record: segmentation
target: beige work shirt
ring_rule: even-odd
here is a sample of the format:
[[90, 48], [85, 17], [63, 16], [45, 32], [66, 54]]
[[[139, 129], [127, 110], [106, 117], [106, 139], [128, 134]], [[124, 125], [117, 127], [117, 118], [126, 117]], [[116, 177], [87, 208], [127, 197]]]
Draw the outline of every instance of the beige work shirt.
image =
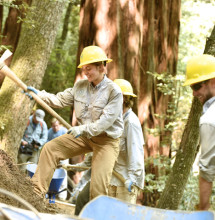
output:
[[113, 81], [104, 76], [104, 79], [95, 87], [86, 79], [78, 81], [73, 88], [69, 88], [62, 92], [56, 94], [50, 94], [43, 90], [38, 93], [39, 97], [45, 101], [49, 106], [56, 108], [62, 108], [68, 106], [74, 106], [75, 114], [79, 125], [85, 125], [85, 130], [84, 135], [91, 139], [92, 136], [96, 136], [104, 132], [110, 137], [115, 139], [120, 137], [123, 131], [123, 127], [122, 108], [123, 98], [121, 90]]

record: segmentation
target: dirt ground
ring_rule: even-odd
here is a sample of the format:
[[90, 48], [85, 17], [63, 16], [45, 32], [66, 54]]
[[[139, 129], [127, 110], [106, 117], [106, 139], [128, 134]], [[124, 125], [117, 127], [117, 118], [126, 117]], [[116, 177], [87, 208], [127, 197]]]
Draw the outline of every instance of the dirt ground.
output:
[[[13, 164], [12, 160], [4, 151], [0, 149], [0, 188], [4, 189], [19, 196], [23, 199], [28, 202], [35, 208], [40, 212], [45, 213], [53, 213], [51, 214], [57, 213], [73, 215], [74, 211], [74, 208], [70, 206], [56, 204], [49, 204], [48, 200], [46, 201], [45, 201], [36, 194], [34, 193], [30, 178], [25, 175], [24, 173], [20, 172], [19, 168]], [[7, 195], [0, 193], [0, 203], [4, 203], [8, 205], [14, 206], [20, 208], [26, 209], [26, 207], [21, 204], [13, 198], [12, 198]]]

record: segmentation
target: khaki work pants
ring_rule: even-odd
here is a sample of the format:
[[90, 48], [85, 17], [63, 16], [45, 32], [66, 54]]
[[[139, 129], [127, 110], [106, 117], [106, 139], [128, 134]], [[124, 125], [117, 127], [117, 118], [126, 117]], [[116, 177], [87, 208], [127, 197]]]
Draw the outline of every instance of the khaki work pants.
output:
[[109, 188], [109, 192], [108, 195], [112, 197], [114, 197], [127, 202], [134, 204], [136, 204], [137, 196], [139, 192], [139, 188], [135, 186], [132, 186], [132, 190], [130, 193], [127, 188], [123, 186], [111, 186], [110, 184]]
[[90, 200], [100, 195], [108, 195], [108, 187], [111, 177], [114, 165], [118, 155], [119, 151], [119, 139], [114, 139], [104, 134], [88, 139], [84, 137], [75, 138], [69, 134], [65, 134], [58, 137], [47, 143], [43, 148], [41, 152], [37, 169], [32, 179], [33, 184], [35, 192], [44, 196], [47, 192], [54, 172], [60, 160], [64, 160], [78, 155], [87, 153], [93, 151], [92, 166], [90, 193]]

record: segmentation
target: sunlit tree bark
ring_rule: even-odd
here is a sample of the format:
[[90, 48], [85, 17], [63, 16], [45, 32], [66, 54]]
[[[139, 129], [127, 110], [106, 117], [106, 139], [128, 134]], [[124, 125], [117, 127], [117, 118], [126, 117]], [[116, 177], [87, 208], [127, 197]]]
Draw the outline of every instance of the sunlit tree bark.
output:
[[[159, 73], [168, 73], [173, 76], [176, 74], [176, 70], [178, 49], [179, 25], [180, 4], [180, 0], [172, 0], [168, 1], [145, 1], [144, 12], [144, 18], [143, 27], [144, 31], [143, 42], [143, 54], [140, 66], [141, 67], [140, 82], [138, 113], [139, 119], [146, 129], [153, 129], [161, 132], [156, 133], [146, 132], [145, 128], [146, 142], [145, 155], [148, 157], [155, 157], [158, 155], [162, 155], [169, 156], [170, 152], [170, 146], [171, 140], [165, 140], [165, 137], [171, 137], [171, 134], [167, 134], [164, 130], [164, 125], [169, 121], [164, 117], [156, 117], [156, 115], [165, 116], [167, 113], [168, 102], [171, 100], [171, 96], [165, 95], [158, 90], [156, 86], [158, 82], [155, 78], [147, 74], [147, 71]], [[165, 143], [161, 145], [163, 141]]]
[[3, 5], [0, 5], [0, 33], [2, 33], [3, 17]]
[[[41, 1], [34, 0], [32, 3], [34, 10], [29, 13], [27, 17], [34, 22], [33, 27], [25, 24], [23, 24], [18, 45], [11, 64], [12, 70], [16, 73], [18, 77], [28, 85], [32, 85], [36, 88], [40, 87], [47, 64], [51, 50], [53, 46], [58, 26], [65, 3], [64, 1], [45, 0]], [[1, 122], [0, 130], [1, 138], [0, 147], [4, 150], [16, 161], [18, 149], [23, 134], [26, 127], [26, 123], [30, 114], [32, 108], [33, 102], [29, 100], [26, 96], [22, 94], [20, 89], [10, 80], [6, 78], [0, 91], [0, 124]]]

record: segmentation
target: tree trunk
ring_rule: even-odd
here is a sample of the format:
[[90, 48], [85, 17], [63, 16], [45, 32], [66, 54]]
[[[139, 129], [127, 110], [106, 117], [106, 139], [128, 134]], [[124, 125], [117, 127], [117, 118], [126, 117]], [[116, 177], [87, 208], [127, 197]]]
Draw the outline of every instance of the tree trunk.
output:
[[[199, 120], [202, 110], [202, 106], [198, 100], [194, 98], [189, 116], [182, 138], [179, 149], [176, 155], [176, 159], [171, 172], [165, 185], [165, 188], [159, 200], [158, 207], [165, 209], [177, 209], [183, 194], [191, 169], [197, 153], [199, 140]], [[215, 56], [215, 25], [210, 37], [207, 40], [204, 53], [209, 54]]]
[[[22, 19], [25, 17], [24, 12], [26, 12], [22, 9], [18, 9], [13, 7], [14, 8], [10, 8], [9, 11], [8, 16], [5, 23], [4, 28], [2, 35], [3, 35], [1, 42], [1, 45], [9, 46], [9, 49], [14, 53], [16, 49], [20, 33], [22, 22], [19, 22], [18, 24], [18, 17], [21, 17]], [[28, 3], [26, 4], [30, 5], [32, 0], [26, 0], [22, 1], [18, 0], [12, 3], [18, 7], [24, 3], [22, 2]], [[13, 55], [7, 59], [5, 63], [9, 66], [12, 60]], [[0, 88], [2, 84], [4, 79], [4, 75], [0, 73]]]
[[[0, 5], [0, 34], [2, 34], [2, 30], [3, 20], [3, 5]], [[0, 39], [1, 39], [1, 38], [0, 37]]]
[[[144, 31], [143, 40], [143, 54], [141, 62], [141, 68], [139, 89], [140, 87], [139, 95], [138, 116], [144, 128], [144, 134], [146, 138], [145, 155], [147, 157], [155, 157], [158, 155], [170, 156], [170, 148], [171, 140], [165, 140], [166, 137], [171, 137], [171, 132], [167, 134], [164, 129], [164, 125], [168, 123], [168, 118], [163, 117], [167, 115], [168, 102], [172, 99], [172, 95], [165, 95], [157, 89], [157, 84], [160, 82], [146, 72], [149, 71], [153, 73], [155, 72], [159, 74], [163, 73], [167, 73], [175, 77], [176, 72], [178, 48], [179, 26], [180, 4], [180, 0], [172, 0], [168, 1], [162, 0], [160, 1], [155, 0], [151, 1], [145, 1], [144, 12], [143, 33]], [[152, 129], [151, 131], [147, 131], [148, 129]]]
[[[30, 26], [25, 23], [23, 25], [18, 45], [12, 61], [11, 68], [17, 75], [18, 77], [28, 85], [31, 85], [37, 88], [40, 87], [47, 64], [54, 42], [56, 35], [58, 25], [60, 21], [65, 1], [59, 1], [47, 0], [41, 1], [33, 0], [32, 5], [33, 11], [27, 15], [27, 18], [34, 21], [34, 26]], [[1, 124], [0, 129], [1, 138], [0, 147], [4, 150], [16, 161], [19, 145], [24, 132], [29, 115], [30, 115], [33, 104], [26, 96], [22, 94], [20, 89], [9, 79], [5, 79], [5, 80], [0, 91], [0, 110]]]
[[62, 56], [59, 50], [61, 50], [65, 43], [66, 38], [68, 33], [69, 21], [72, 10], [73, 3], [72, 2], [68, 2], [70, 3], [68, 4], [65, 17], [64, 16], [63, 28], [59, 43], [57, 47], [58, 51], [56, 54], [56, 56], [59, 61], [59, 64], [62, 58]]
[[[91, 45], [95, 45], [99, 46], [104, 49], [104, 50], [109, 57], [113, 58], [115, 62], [113, 62], [108, 65], [108, 73], [110, 77], [114, 73], [110, 70], [113, 70], [115, 64], [117, 67], [117, 63], [112, 55], [113, 51], [113, 47], [117, 46], [117, 18], [116, 20], [117, 14], [117, 7], [118, 1], [110, 0], [112, 1], [100, 0], [95, 1], [91, 0], [81, 0], [80, 9], [80, 14], [79, 37], [79, 43], [77, 57], [77, 66], [80, 61], [80, 54], [84, 47]], [[80, 69], [77, 69], [75, 81], [83, 77]]]

